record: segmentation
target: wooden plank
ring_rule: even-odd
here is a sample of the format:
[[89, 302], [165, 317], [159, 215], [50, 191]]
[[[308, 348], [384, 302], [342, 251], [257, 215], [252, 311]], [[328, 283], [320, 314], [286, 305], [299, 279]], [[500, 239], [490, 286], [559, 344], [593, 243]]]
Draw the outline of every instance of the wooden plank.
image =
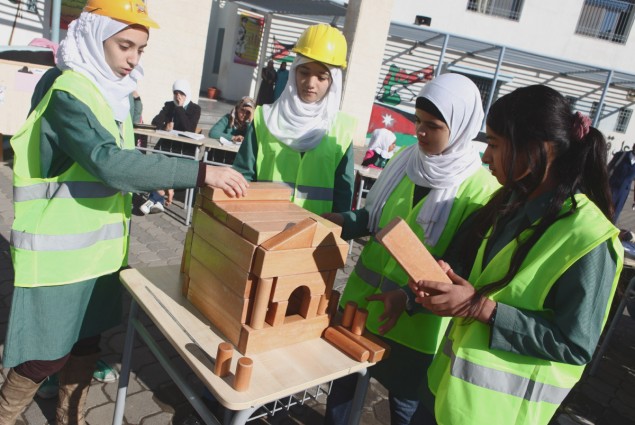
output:
[[219, 285], [211, 285], [206, 276], [205, 268], [194, 259], [191, 264], [193, 275], [190, 279], [188, 294], [187, 298], [209, 321], [213, 323], [226, 338], [235, 345], [238, 345], [242, 327], [241, 321], [245, 320], [248, 312], [248, 302], [244, 303], [243, 308], [244, 314], [236, 312], [239, 302], [236, 296], [233, 303], [230, 300], [229, 291], [224, 293], [215, 289]]
[[350, 339], [358, 343], [368, 350], [370, 354], [368, 361], [373, 363], [381, 360], [387, 358], [390, 352], [390, 347], [378, 337], [366, 331], [363, 335], [356, 335], [347, 329], [341, 326], [336, 326], [335, 329]]
[[199, 235], [207, 242], [221, 252], [238, 266], [244, 270], [250, 270], [252, 265], [255, 250], [256, 246], [247, 241], [235, 232], [229, 229], [220, 222], [209, 215], [200, 209], [195, 209], [194, 233]]
[[189, 282], [189, 268], [191, 253], [191, 249], [193, 234], [193, 229], [189, 228], [186, 236], [181, 263], [180, 271], [184, 276], [182, 288], [182, 293], [185, 297], [187, 295]]
[[273, 292], [271, 301], [276, 302], [284, 300], [288, 300], [292, 292], [300, 286], [305, 286], [309, 289], [311, 296], [324, 294], [330, 277], [330, 271], [325, 272], [315, 272], [286, 276], [279, 276], [276, 281]]
[[192, 241], [192, 245], [191, 256], [202, 264], [229, 288], [242, 298], [251, 298], [255, 282], [255, 276], [240, 267], [228, 258], [220, 251], [208, 243], [199, 235], [194, 234]]
[[268, 240], [261, 245], [264, 249], [271, 251], [276, 250], [286, 250], [302, 248], [308, 248], [312, 247], [314, 237], [318, 224], [313, 218], [306, 218], [293, 226], [281, 232]]
[[247, 196], [240, 198], [232, 198], [228, 196], [221, 190], [205, 186], [200, 189], [203, 196], [213, 201], [221, 201], [226, 200], [243, 201], [266, 200], [290, 200], [292, 193], [292, 189], [287, 185], [283, 183], [265, 182], [251, 182], [247, 191]]
[[251, 221], [244, 223], [242, 229], [242, 236], [250, 242], [256, 245], [260, 245], [284, 230], [293, 226], [307, 217], [305, 216], [299, 216], [291, 218], [285, 218], [273, 220]]
[[304, 211], [286, 212], [264, 211], [266, 212], [236, 212], [228, 214], [226, 220], [226, 226], [238, 233], [243, 234], [243, 229], [245, 224], [253, 222], [271, 221], [278, 220], [297, 220], [298, 222], [308, 217], [308, 212]]
[[287, 200], [283, 201], [240, 201], [230, 200], [228, 201], [215, 201], [213, 202], [216, 207], [227, 214], [241, 212], [301, 212], [308, 213], [308, 211], [293, 203]]
[[322, 228], [318, 227], [312, 245], [314, 247], [318, 246], [333, 245], [339, 245], [347, 242], [340, 238], [342, 230], [340, 226], [318, 215], [312, 214], [310, 217], [316, 220], [320, 224], [325, 227], [323, 231]]
[[412, 280], [416, 282], [423, 280], [427, 280], [447, 283], [452, 284], [452, 282], [423, 244], [405, 221], [401, 217], [397, 217], [375, 235], [377, 239], [385, 247], [401, 266]]
[[275, 348], [279, 348], [312, 339], [319, 338], [327, 327], [329, 321], [328, 316], [324, 315], [309, 319], [305, 319], [298, 315], [295, 315], [285, 318], [285, 323], [279, 326], [273, 327], [266, 325], [263, 329], [255, 330], [246, 325], [243, 326], [238, 347], [238, 351], [246, 355], [261, 353]]
[[252, 271], [256, 276], [263, 278], [300, 274], [340, 268], [344, 266], [349, 247], [347, 243], [343, 245], [327, 246], [322, 246], [314, 248], [306, 248], [289, 251], [268, 251], [259, 246], [256, 251]]

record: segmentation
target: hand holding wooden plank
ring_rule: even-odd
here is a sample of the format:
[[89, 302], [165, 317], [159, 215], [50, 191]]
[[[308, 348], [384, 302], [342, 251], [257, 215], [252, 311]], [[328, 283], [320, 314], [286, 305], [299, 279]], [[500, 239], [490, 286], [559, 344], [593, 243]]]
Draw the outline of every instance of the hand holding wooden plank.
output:
[[442, 282], [452, 284], [451, 280], [405, 221], [401, 217], [397, 217], [375, 235], [378, 241], [387, 249], [405, 271], [412, 280], [416, 282], [423, 280]]

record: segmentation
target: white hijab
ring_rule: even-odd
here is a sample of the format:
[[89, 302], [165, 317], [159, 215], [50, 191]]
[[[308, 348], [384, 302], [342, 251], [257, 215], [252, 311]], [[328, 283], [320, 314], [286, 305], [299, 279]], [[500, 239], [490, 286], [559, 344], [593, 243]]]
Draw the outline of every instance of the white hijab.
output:
[[380, 128], [373, 131], [369, 144], [369, 150], [372, 150], [379, 154], [382, 158], [389, 159], [393, 156], [394, 150], [389, 152], [389, 147], [395, 142], [396, 138], [395, 134], [389, 130], [384, 128]]
[[314, 103], [306, 103], [301, 100], [297, 92], [296, 73], [296, 67], [302, 64], [315, 61], [298, 54], [291, 66], [289, 72], [289, 78], [284, 90], [279, 99], [272, 104], [262, 106], [264, 118], [267, 128], [279, 141], [298, 152], [304, 152], [314, 149], [320, 142], [329, 128], [340, 107], [342, 87], [342, 73], [340, 68], [325, 64], [330, 73], [332, 81], [330, 88], [322, 100]]
[[93, 81], [110, 106], [117, 121], [122, 122], [130, 115], [130, 105], [128, 97], [137, 87], [137, 83], [143, 76], [143, 70], [141, 65], [137, 65], [130, 74], [122, 78], [116, 75], [107, 64], [103, 47], [103, 42], [130, 25], [104, 16], [91, 13], [82, 12], [79, 18], [71, 22], [68, 29], [66, 38], [61, 42], [57, 56], [57, 66], [62, 71], [71, 69], [82, 74]]
[[420, 150], [418, 144], [402, 150], [395, 158], [391, 160], [368, 195], [366, 207], [370, 214], [369, 227], [370, 232], [377, 232], [382, 210], [388, 197], [406, 174], [416, 185], [427, 187], [431, 189], [417, 218], [417, 222], [425, 232], [425, 243], [430, 246], [435, 246], [445, 227], [456, 194], [461, 184], [481, 167], [481, 160], [471, 142], [479, 133], [484, 116], [479, 90], [471, 80], [458, 74], [443, 74], [428, 82], [419, 93], [419, 97], [427, 98], [436, 106], [443, 116], [450, 130], [449, 145], [440, 155], [428, 155]]
[[185, 94], [185, 100], [183, 105], [184, 109], [190, 103], [191, 99], [191, 89], [190, 85], [188, 81], [184, 79], [179, 79], [174, 82], [172, 87], [172, 91], [179, 91]]

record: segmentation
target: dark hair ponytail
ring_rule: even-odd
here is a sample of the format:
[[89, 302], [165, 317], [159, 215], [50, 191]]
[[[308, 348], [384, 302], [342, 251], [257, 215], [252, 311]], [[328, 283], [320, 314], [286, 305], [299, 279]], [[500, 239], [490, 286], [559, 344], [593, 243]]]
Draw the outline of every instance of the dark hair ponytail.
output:
[[[473, 262], [483, 239], [492, 227], [496, 230], [497, 223], [511, 216], [528, 201], [529, 196], [542, 185], [549, 169], [555, 183], [554, 191], [542, 220], [519, 230], [515, 237], [518, 243], [506, 275], [500, 280], [490, 283], [479, 289], [478, 294], [486, 295], [506, 286], [516, 274], [531, 248], [554, 222], [574, 213], [578, 206], [573, 195], [579, 192], [586, 194], [610, 220], [613, 214], [608, 183], [608, 175], [606, 167], [606, 142], [602, 134], [590, 125], [590, 120], [579, 113], [572, 114], [567, 100], [555, 90], [543, 85], [535, 85], [518, 89], [498, 99], [491, 107], [487, 117], [487, 125], [489, 129], [506, 140], [509, 146], [504, 169], [506, 176], [516, 176], [518, 165], [527, 166], [527, 173], [520, 180], [509, 178], [488, 204], [477, 212], [470, 235], [466, 238], [467, 261]], [[529, 237], [519, 241], [519, 234], [528, 229], [534, 230]], [[571, 200], [572, 209], [561, 213], [562, 206], [567, 199]], [[475, 309], [478, 296], [474, 298], [471, 310]]]

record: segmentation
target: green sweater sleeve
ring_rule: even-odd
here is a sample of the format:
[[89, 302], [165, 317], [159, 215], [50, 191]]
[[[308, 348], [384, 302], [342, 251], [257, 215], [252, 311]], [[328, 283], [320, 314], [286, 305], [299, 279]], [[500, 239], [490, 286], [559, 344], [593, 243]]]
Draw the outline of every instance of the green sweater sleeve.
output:
[[352, 201], [354, 189], [354, 157], [353, 144], [351, 143], [346, 151], [335, 172], [334, 189], [334, 195], [332, 212], [345, 212], [351, 210]]
[[232, 129], [229, 125], [229, 115], [225, 115], [218, 120], [216, 124], [209, 130], [208, 136], [211, 138], [220, 139], [221, 136], [229, 140], [232, 140]]
[[249, 126], [242, 143], [232, 165], [234, 169], [242, 174], [247, 181], [257, 181], [256, 156], [257, 158], [258, 147], [253, 122]]
[[196, 186], [199, 165], [197, 161], [178, 158], [172, 158], [158, 154], [143, 155], [135, 149], [129, 150], [121, 149], [111, 134], [102, 126], [89, 108], [67, 92], [57, 91], [52, 96], [51, 100], [42, 118], [41, 137], [41, 172], [43, 176], [52, 177], [61, 174], [76, 162], [94, 176], [102, 180], [105, 184], [118, 190], [129, 192], [137, 192], [168, 188], [183, 189]]
[[555, 283], [545, 301], [545, 307], [552, 311], [548, 314], [524, 310], [499, 303], [495, 322], [492, 328], [490, 348], [571, 364], [581, 365], [590, 362], [600, 336], [616, 269], [616, 261], [612, 256], [606, 242], [597, 247], [574, 263]]

